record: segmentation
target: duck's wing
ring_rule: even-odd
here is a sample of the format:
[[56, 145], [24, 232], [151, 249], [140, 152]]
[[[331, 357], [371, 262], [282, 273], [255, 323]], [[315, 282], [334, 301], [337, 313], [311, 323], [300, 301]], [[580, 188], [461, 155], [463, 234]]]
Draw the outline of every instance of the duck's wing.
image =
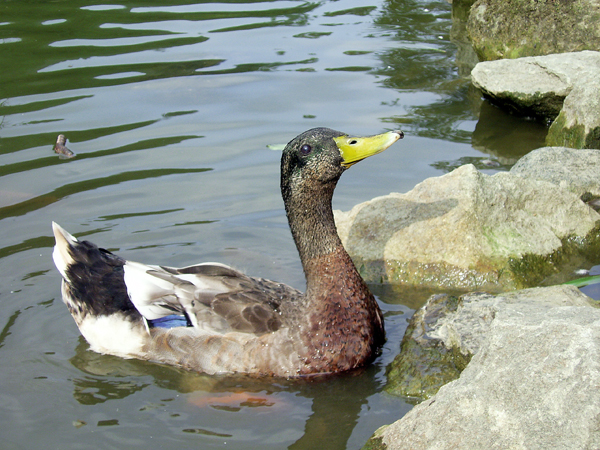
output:
[[79, 325], [85, 315], [98, 316], [126, 315], [133, 320], [142, 316], [147, 326], [165, 326], [160, 319], [177, 314], [182, 320], [173, 320], [169, 326], [191, 326], [206, 333], [222, 334], [233, 331], [259, 335], [278, 330], [282, 323], [280, 306], [283, 301], [288, 302], [300, 297], [300, 292], [286, 285], [248, 276], [228, 266], [217, 263], [205, 263], [179, 269], [127, 261], [87, 241], [79, 241], [57, 224], [53, 224], [56, 242], [53, 258], [67, 285], [63, 297]]
[[195, 328], [221, 333], [232, 331], [260, 334], [275, 331], [282, 325], [279, 307], [283, 300], [298, 297], [300, 292], [286, 285], [262, 279], [250, 277], [228, 266], [217, 263], [205, 263], [179, 269], [161, 266], [153, 266], [127, 261], [124, 267], [124, 278], [129, 297], [136, 308], [147, 320], [152, 321], [175, 314], [184, 315]]

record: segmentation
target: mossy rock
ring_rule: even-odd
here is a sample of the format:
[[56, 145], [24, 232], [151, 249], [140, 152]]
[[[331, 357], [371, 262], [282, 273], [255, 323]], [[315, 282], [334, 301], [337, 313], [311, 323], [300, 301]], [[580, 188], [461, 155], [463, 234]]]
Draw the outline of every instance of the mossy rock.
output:
[[518, 258], [509, 258], [508, 265], [516, 284], [520, 288], [539, 286], [546, 286], [563, 283], [574, 278], [573, 273], [575, 269], [596, 264], [600, 249], [600, 223], [588, 233], [585, 237], [573, 236], [562, 239], [562, 246], [550, 255], [540, 255], [526, 254]]
[[383, 431], [390, 425], [384, 425], [375, 431], [375, 432], [369, 439], [361, 449], [362, 450], [387, 450], [387, 445], [383, 441], [383, 435], [382, 437]]
[[546, 139], [546, 145], [551, 146], [568, 147], [578, 149], [600, 149], [600, 126], [587, 131], [585, 125], [576, 123], [571, 126], [567, 126], [567, 113], [563, 110], [555, 120], [550, 127]]
[[428, 301], [426, 306], [415, 313], [410, 322], [402, 341], [400, 353], [388, 367], [386, 391], [392, 394], [402, 396], [416, 403], [432, 396], [445, 384], [457, 378], [468, 363], [472, 355], [463, 353], [457, 348], [448, 348], [438, 339], [433, 338], [428, 334], [430, 325], [440, 317], [456, 311], [461, 301], [458, 297], [442, 294], [431, 297]]
[[514, 0], [510, 1], [498, 0], [478, 0], [472, 7], [467, 27], [475, 50], [481, 61], [518, 58], [528, 56], [535, 56], [585, 50], [600, 50], [600, 29], [596, 26], [600, 19], [600, 6], [597, 1], [589, 0], [568, 1], [560, 0], [546, 1]]

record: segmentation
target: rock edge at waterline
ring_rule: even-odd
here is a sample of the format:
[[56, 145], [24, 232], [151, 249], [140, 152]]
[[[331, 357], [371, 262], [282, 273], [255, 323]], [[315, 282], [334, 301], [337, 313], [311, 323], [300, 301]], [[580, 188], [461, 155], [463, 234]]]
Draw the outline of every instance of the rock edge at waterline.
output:
[[518, 114], [542, 119], [552, 123], [546, 138], [546, 146], [563, 146], [575, 148], [600, 148], [600, 76], [600, 51], [584, 51], [577, 52], [483, 62], [476, 65], [471, 74], [472, 83], [484, 93], [492, 102]]

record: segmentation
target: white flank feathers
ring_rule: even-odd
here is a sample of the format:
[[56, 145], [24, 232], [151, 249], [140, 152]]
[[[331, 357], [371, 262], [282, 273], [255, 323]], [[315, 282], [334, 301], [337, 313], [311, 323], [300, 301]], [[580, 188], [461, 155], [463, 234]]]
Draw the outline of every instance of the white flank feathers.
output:
[[79, 329], [82, 334], [90, 345], [90, 349], [99, 353], [110, 354], [127, 358], [139, 357], [142, 353], [143, 346], [148, 337], [148, 335], [144, 329], [128, 320], [121, 314], [116, 313], [109, 316], [97, 316], [87, 315], [79, 325]]

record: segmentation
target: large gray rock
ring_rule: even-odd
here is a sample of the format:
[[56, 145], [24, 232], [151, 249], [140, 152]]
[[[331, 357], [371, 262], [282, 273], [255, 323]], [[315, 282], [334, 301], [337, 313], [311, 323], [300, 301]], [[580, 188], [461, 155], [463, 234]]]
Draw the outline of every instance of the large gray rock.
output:
[[600, 148], [600, 78], [600, 52], [584, 51], [579, 52], [522, 58], [511, 60], [490, 61], [477, 64], [471, 74], [473, 84], [482, 91], [485, 96], [495, 103], [519, 114], [533, 116], [553, 122], [545, 142], [550, 146], [563, 146], [575, 148]]
[[432, 296], [412, 317], [401, 344], [401, 351], [388, 368], [386, 390], [393, 394], [422, 400], [430, 397], [436, 393], [441, 386], [457, 378], [488, 338], [491, 327], [498, 313], [513, 304], [531, 305], [535, 308], [550, 308], [560, 306], [588, 306], [596, 304], [574, 286], [561, 285], [550, 288], [536, 288], [504, 293], [496, 296], [484, 293], [471, 293], [456, 297], [444, 294]]
[[[443, 386], [436, 395], [418, 405], [400, 420], [377, 431], [364, 448], [393, 450], [408, 449], [555, 449], [600, 449], [600, 311], [574, 291], [569, 293], [563, 286], [517, 292], [500, 299], [487, 299], [481, 311], [494, 311], [491, 320], [483, 320], [482, 333], [466, 345], [476, 353], [458, 379]], [[460, 335], [468, 335], [468, 329], [454, 326], [458, 319], [455, 314], [437, 327], [440, 339], [455, 343], [454, 329]], [[474, 306], [465, 315], [467, 325], [479, 316]]]
[[[580, 200], [579, 196], [555, 184], [504, 172], [490, 176], [480, 173], [471, 165], [465, 165], [444, 176], [427, 179], [405, 194], [394, 193], [357, 205], [349, 213], [335, 212], [338, 231], [346, 248], [364, 277], [371, 282], [386, 282], [470, 290], [481, 289], [497, 291], [537, 285], [555, 272], [569, 250], [585, 250], [587, 244], [594, 246], [600, 239], [597, 227], [600, 222], [600, 215]], [[567, 249], [575, 241], [578, 249]]]
[[585, 50], [600, 50], [600, 27], [598, 27], [598, 18], [600, 14], [600, 2], [596, 0], [558, 1], [517, 1], [495, 0], [479, 0], [472, 6], [467, 27], [473, 46], [481, 61], [551, 54]]
[[544, 147], [531, 152], [523, 157], [511, 168], [510, 172], [525, 178], [547, 181], [571, 191], [579, 196], [589, 193], [594, 196], [600, 196], [600, 150], [580, 150], [562, 147]]

